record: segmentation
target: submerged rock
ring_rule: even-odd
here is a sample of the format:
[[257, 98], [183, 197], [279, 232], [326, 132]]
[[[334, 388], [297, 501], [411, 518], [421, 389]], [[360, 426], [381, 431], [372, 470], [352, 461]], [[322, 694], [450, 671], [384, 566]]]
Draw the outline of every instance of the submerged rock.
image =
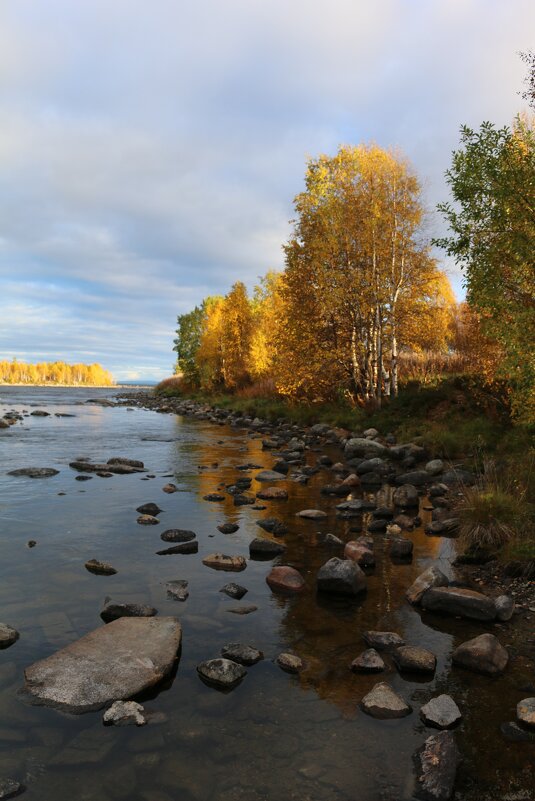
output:
[[245, 604], [240, 606], [234, 607], [227, 609], [227, 612], [234, 614], [241, 615], [247, 615], [257, 611], [258, 607], [253, 604]]
[[418, 768], [417, 773], [418, 787], [416, 793], [417, 797], [429, 801], [447, 801], [452, 797], [453, 793], [459, 757], [453, 734], [447, 731], [443, 731], [428, 738], [421, 749], [417, 752], [416, 759]]
[[384, 719], [392, 719], [405, 717], [411, 713], [412, 709], [393, 689], [389, 684], [382, 682], [375, 685], [372, 689], [362, 700], [360, 704], [363, 711], [375, 718]]
[[259, 482], [277, 482], [283, 480], [285, 480], [285, 476], [281, 473], [277, 471], [271, 470], [263, 470], [255, 476], [255, 480]]
[[483, 621], [490, 621], [496, 618], [496, 607], [492, 599], [476, 591], [457, 587], [435, 587], [428, 590], [424, 595], [421, 601], [422, 607], [427, 610]]
[[106, 601], [102, 610], [100, 616], [107, 623], [122, 617], [151, 617], [157, 615], [157, 610], [153, 607], [146, 605], [131, 603], [115, 603], [111, 601]]
[[382, 672], [385, 668], [385, 664], [379, 653], [373, 648], [369, 648], [364, 651], [356, 658], [351, 663], [350, 668], [353, 672], [364, 673], [371, 673]]
[[417, 577], [413, 584], [409, 588], [406, 592], [406, 597], [411, 604], [418, 604], [426, 592], [433, 587], [446, 586], [450, 583], [447, 578], [436, 566], [431, 566]]
[[15, 629], [8, 625], [4, 623], [0, 623], [0, 649], [5, 649], [9, 647], [16, 642], [19, 638], [19, 632]]
[[272, 590], [287, 593], [293, 593], [302, 591], [305, 585], [302, 575], [295, 569], [289, 566], [277, 566], [272, 569], [266, 578], [266, 581]]
[[173, 529], [168, 529], [160, 535], [161, 540], [167, 542], [176, 542], [183, 543], [190, 542], [195, 540], [196, 536], [195, 532], [189, 530]]
[[247, 565], [244, 556], [231, 556], [219, 553], [214, 553], [207, 556], [202, 560], [203, 564], [214, 569], [229, 571], [239, 572], [245, 569]]
[[204, 496], [203, 495], [203, 500], [211, 502], [220, 502], [225, 500], [225, 496], [221, 494], [217, 493], [211, 493]]
[[367, 583], [366, 576], [359, 566], [354, 562], [349, 560], [333, 557], [324, 564], [317, 573], [317, 588], [319, 592], [345, 595], [356, 596], [366, 591]]
[[285, 652], [280, 654], [279, 654], [275, 661], [278, 666], [286, 672], [294, 674], [299, 673], [305, 666], [303, 660], [299, 657], [290, 653]]
[[115, 701], [112, 705], [103, 715], [103, 724], [119, 726], [132, 725], [140, 726], [145, 725], [147, 721], [144, 715], [144, 707], [133, 701]]
[[317, 520], [323, 519], [327, 517], [327, 515], [325, 511], [314, 509], [306, 509], [297, 513], [296, 516], [306, 519]]
[[265, 558], [270, 559], [281, 554], [286, 550], [286, 546], [281, 543], [272, 540], [260, 538], [254, 538], [249, 545], [249, 550], [251, 558]]
[[85, 566], [88, 571], [96, 575], [113, 575], [117, 573], [117, 570], [107, 563], [94, 559], [92, 559], [85, 563]]
[[426, 724], [436, 728], [445, 729], [453, 727], [462, 719], [462, 715], [455, 701], [449, 695], [443, 694], [432, 699], [420, 709], [420, 717]]
[[162, 487], [162, 491], [168, 494], [172, 494], [178, 491], [178, 490], [177, 486], [173, 483], [168, 483]]
[[394, 632], [369, 630], [363, 633], [363, 638], [370, 647], [380, 651], [389, 649], [398, 648], [405, 645], [405, 642], [401, 636]]
[[185, 601], [189, 597], [188, 582], [187, 580], [174, 580], [172, 581], [166, 582], [165, 586], [167, 591], [167, 595], [174, 600], [181, 601]]
[[237, 686], [248, 673], [243, 666], [229, 659], [223, 658], [217, 658], [202, 662], [197, 666], [197, 670], [201, 678], [207, 683], [219, 688], [229, 689]]
[[45, 468], [30, 467], [26, 468], [21, 468], [11, 471], [9, 471], [8, 475], [15, 476], [23, 476], [33, 478], [40, 478], [51, 477], [56, 475], [60, 472], [53, 468]]
[[281, 487], [269, 487], [265, 489], [260, 491], [256, 495], [256, 497], [262, 500], [285, 500], [288, 498], [288, 494], [287, 490]]
[[156, 555], [163, 555], [186, 554], [193, 554], [198, 552], [198, 548], [199, 546], [197, 540], [189, 540], [191, 541], [182, 542], [169, 548], [164, 549], [156, 552]]
[[50, 706], [76, 714], [97, 710], [115, 700], [125, 700], [158, 683], [169, 673], [175, 662], [181, 641], [181, 625], [175, 617], [128, 618], [124, 617], [96, 629], [70, 645], [35, 663], [25, 670], [25, 683], [23, 691], [35, 703]]
[[485, 633], [461, 644], [453, 651], [452, 658], [453, 663], [470, 670], [494, 676], [502, 673], [506, 668], [508, 661], [508, 652], [493, 634]]
[[239, 643], [229, 643], [221, 648], [221, 654], [223, 658], [229, 659], [240, 664], [247, 666], [253, 665], [265, 658], [263, 652], [251, 646]]

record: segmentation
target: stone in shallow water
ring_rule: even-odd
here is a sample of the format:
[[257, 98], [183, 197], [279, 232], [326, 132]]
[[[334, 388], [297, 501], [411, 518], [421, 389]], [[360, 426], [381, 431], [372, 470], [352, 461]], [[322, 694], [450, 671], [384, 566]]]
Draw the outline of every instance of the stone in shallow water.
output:
[[361, 594], [366, 590], [367, 582], [365, 574], [358, 565], [354, 562], [333, 557], [324, 564], [317, 573], [317, 587], [318, 591], [328, 593], [355, 596]]
[[255, 522], [261, 528], [269, 533], [271, 533], [275, 536], [284, 536], [288, 532], [288, 528], [283, 522], [278, 520], [275, 518], [266, 518]]
[[462, 719], [462, 715], [455, 701], [449, 695], [443, 694], [431, 699], [428, 703], [421, 707], [420, 714], [421, 719], [427, 724], [436, 728], [445, 729], [453, 727]]
[[258, 492], [256, 497], [262, 500], [285, 500], [288, 498], [288, 494], [287, 490], [281, 487], [270, 487], [265, 489]]
[[8, 778], [6, 779], [0, 779], [0, 799], [7, 799], [12, 798], [19, 795], [23, 792], [25, 788], [18, 782], [14, 780]]
[[239, 572], [245, 569], [247, 565], [245, 558], [242, 556], [231, 556], [219, 553], [215, 553], [207, 556], [202, 560], [203, 564], [214, 569], [236, 572]]
[[270, 559], [281, 554], [286, 550], [286, 546], [279, 542], [276, 542], [272, 540], [261, 538], [255, 538], [250, 542], [249, 547], [250, 556], [252, 557], [266, 558]]
[[389, 684], [382, 682], [375, 685], [372, 689], [362, 700], [360, 705], [365, 712], [373, 717], [381, 719], [391, 719], [404, 717], [410, 714], [412, 710], [410, 706], [397, 694]]
[[394, 560], [407, 561], [412, 559], [413, 551], [413, 542], [410, 540], [402, 538], [393, 538], [390, 543], [390, 557]]
[[22, 468], [14, 470], [9, 472], [8, 475], [17, 476], [24, 476], [34, 478], [40, 478], [51, 477], [58, 474], [60, 472], [58, 470], [51, 468], [42, 468], [30, 467], [28, 468]]
[[505, 595], [501, 595], [494, 599], [497, 618], [503, 622], [510, 620], [513, 614], [515, 605], [513, 599], [509, 596]]
[[436, 666], [436, 658], [433, 653], [423, 648], [412, 646], [403, 646], [396, 649], [393, 655], [394, 662], [400, 671], [426, 673], [434, 673]]
[[211, 493], [204, 496], [203, 495], [203, 500], [213, 502], [218, 502], [223, 501], [225, 500], [225, 496], [221, 494], [217, 493]]
[[23, 691], [34, 703], [55, 707], [64, 711], [78, 714], [96, 710], [116, 700], [125, 700], [158, 683], [170, 672], [175, 662], [181, 641], [181, 625], [175, 617], [135, 618], [121, 618], [98, 628], [47, 658], [36, 662], [25, 670], [25, 683]]
[[220, 589], [220, 591], [237, 600], [239, 600], [249, 591], [244, 587], [234, 582], [230, 582]]
[[166, 583], [165, 585], [168, 597], [178, 601], [185, 601], [189, 597], [188, 582], [187, 580], [174, 580]]
[[407, 600], [412, 604], [418, 604], [429, 589], [440, 586], [447, 586], [449, 582], [446, 576], [435, 566], [431, 566], [417, 577], [413, 584], [409, 587], [406, 593]]
[[111, 601], [106, 601], [102, 610], [100, 616], [107, 623], [122, 617], [151, 617], [157, 615], [157, 610], [153, 607], [146, 605], [131, 603], [115, 603]]
[[231, 523], [225, 523], [217, 526], [218, 530], [225, 535], [235, 533], [239, 529], [239, 525]]
[[160, 537], [162, 541], [169, 542], [177, 542], [182, 543], [189, 542], [195, 540], [196, 536], [194, 532], [189, 530], [173, 529], [168, 529], [161, 534]]
[[453, 734], [447, 731], [443, 731], [428, 738], [421, 749], [417, 752], [416, 759], [418, 768], [417, 773], [418, 787], [416, 791], [416, 796], [427, 801], [448, 801], [453, 793], [459, 756]]
[[299, 673], [304, 667], [304, 661], [299, 657], [290, 653], [286, 652], [279, 654], [275, 661], [281, 669], [289, 673]]
[[152, 503], [147, 503], [137, 507], [136, 511], [142, 515], [157, 516], [162, 510], [157, 504], [150, 502]]
[[117, 570], [107, 563], [94, 559], [92, 559], [85, 563], [85, 566], [88, 571], [96, 575], [113, 575], [117, 573]]
[[197, 666], [197, 670], [201, 678], [207, 683], [219, 688], [232, 688], [239, 684], [248, 673], [243, 666], [229, 659], [223, 658], [217, 658], [202, 662]]
[[327, 517], [327, 513], [321, 510], [313, 509], [306, 509], [297, 513], [296, 517], [297, 516], [301, 518], [315, 520], [323, 519]]
[[229, 643], [221, 648], [221, 656], [225, 658], [246, 666], [253, 665], [264, 658], [263, 652], [251, 646], [239, 643]]
[[404, 645], [405, 643], [401, 636], [394, 632], [369, 630], [363, 633], [363, 638], [370, 647], [380, 651], [394, 648], [398, 648]]
[[169, 548], [161, 550], [156, 552], [157, 555], [189, 554], [196, 553], [198, 552], [198, 543], [195, 539], [190, 541], [183, 542]]
[[275, 566], [266, 577], [266, 581], [272, 591], [286, 593], [294, 593], [303, 591], [305, 584], [303, 577], [296, 569], [289, 566]]
[[239, 606], [230, 608], [227, 611], [230, 613], [242, 616], [250, 614], [257, 611], [258, 607], [254, 604], [244, 605]]
[[508, 661], [508, 652], [493, 634], [485, 633], [461, 644], [453, 651], [452, 658], [453, 663], [470, 670], [490, 675], [499, 675], [504, 671]]
[[374, 673], [383, 671], [385, 668], [385, 664], [377, 650], [371, 648], [364, 651], [355, 659], [351, 663], [350, 668], [353, 672], [366, 673]]
[[164, 492], [168, 494], [172, 494], [178, 491], [178, 489], [176, 485], [172, 483], [168, 483], [162, 488], [163, 492]]
[[4, 649], [9, 647], [19, 639], [19, 632], [15, 629], [8, 625], [4, 623], [0, 623], [0, 649]]
[[513, 721], [500, 724], [500, 730], [502, 735], [508, 742], [535, 742], [535, 734], [527, 730], [520, 727], [517, 722]]
[[535, 697], [530, 697], [522, 700], [517, 704], [517, 720], [523, 725], [531, 729], [535, 729]]
[[133, 701], [115, 701], [112, 705], [103, 715], [103, 722], [107, 725], [123, 726], [128, 725], [133, 725], [140, 726], [145, 725], [147, 721], [144, 715], [144, 707]]
[[483, 621], [490, 621], [496, 618], [496, 609], [493, 599], [473, 590], [455, 587], [434, 587], [426, 592], [421, 601], [423, 609]]
[[137, 523], [141, 525], [157, 525], [160, 521], [155, 517], [149, 514], [141, 514], [137, 519]]
[[362, 542], [355, 540], [351, 540], [346, 543], [344, 550], [344, 555], [347, 559], [357, 563], [360, 567], [375, 567], [375, 557], [373, 552], [370, 547], [369, 547]]
[[269, 470], [264, 470], [255, 475], [255, 480], [261, 482], [274, 482], [278, 481], [285, 480], [285, 476], [277, 471]]

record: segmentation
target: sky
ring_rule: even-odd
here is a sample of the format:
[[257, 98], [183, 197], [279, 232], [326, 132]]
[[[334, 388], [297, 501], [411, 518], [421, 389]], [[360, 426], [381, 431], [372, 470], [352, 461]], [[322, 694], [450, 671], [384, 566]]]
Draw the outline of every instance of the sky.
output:
[[[190, 310], [208, 294], [224, 293], [239, 279], [251, 288], [268, 269], [283, 269], [282, 245], [291, 233], [292, 199], [302, 189], [306, 160], [321, 153], [334, 154], [340, 144], [367, 142], [400, 148], [412, 163], [423, 183], [429, 237], [443, 232], [435, 203], [449, 198], [443, 175], [459, 142], [460, 124], [476, 127], [485, 119], [504, 126], [525, 106], [521, 98], [526, 70], [517, 53], [535, 48], [535, 3], [529, 0], [198, 0], [194, 3], [177, 0], [2, 0], [0, 7], [0, 358], [99, 362], [119, 380], [161, 379], [174, 371], [173, 341], [177, 315]], [[458, 296], [462, 298], [462, 280], [454, 265], [445, 263]]]

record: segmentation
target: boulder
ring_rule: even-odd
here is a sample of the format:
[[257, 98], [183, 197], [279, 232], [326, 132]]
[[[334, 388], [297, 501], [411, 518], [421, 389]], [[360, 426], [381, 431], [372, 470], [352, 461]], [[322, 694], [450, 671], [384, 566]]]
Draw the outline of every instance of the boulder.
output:
[[416, 797], [427, 801], [448, 801], [453, 794], [459, 756], [453, 733], [448, 731], [442, 731], [428, 738], [421, 749], [417, 753], [416, 757], [418, 786], [416, 792]]
[[19, 632], [15, 629], [8, 625], [4, 623], [0, 623], [0, 649], [5, 649], [9, 647], [16, 642], [19, 638]]
[[285, 552], [286, 546], [282, 543], [267, 539], [261, 538], [254, 538], [249, 545], [249, 551], [251, 558], [263, 558], [270, 559]]
[[286, 672], [294, 674], [299, 673], [305, 666], [302, 659], [296, 655], [285, 652], [280, 654], [279, 654], [275, 661], [280, 668]]
[[449, 486], [453, 486], [459, 484], [463, 484], [467, 486], [471, 486], [476, 483], [476, 476], [469, 471], [460, 468], [456, 468], [445, 472], [442, 477], [442, 483], [443, 483]]
[[401, 636], [394, 632], [369, 630], [363, 633], [363, 638], [370, 647], [380, 651], [398, 648], [405, 645], [405, 642]]
[[284, 480], [284, 475], [277, 471], [269, 470], [262, 470], [255, 476], [255, 480], [259, 482], [274, 482]]
[[485, 633], [461, 644], [452, 652], [452, 663], [466, 669], [492, 676], [500, 675], [506, 668], [508, 661], [508, 653], [495, 636], [489, 633]]
[[251, 646], [239, 643], [231, 643], [224, 646], [221, 650], [221, 656], [224, 658], [229, 659], [242, 665], [248, 666], [253, 665], [265, 658], [263, 652]]
[[356, 658], [351, 663], [350, 668], [353, 672], [364, 673], [371, 673], [382, 672], [385, 668], [385, 663], [375, 648], [369, 648], [364, 651]]
[[126, 466], [140, 470], [144, 470], [144, 463], [141, 461], [123, 457], [111, 457], [106, 464], [115, 466], [119, 465]]
[[218, 688], [227, 689], [233, 688], [238, 685], [247, 674], [247, 672], [243, 666], [229, 659], [223, 658], [217, 658], [202, 662], [197, 667], [198, 674], [204, 682]]
[[420, 717], [427, 725], [441, 729], [448, 729], [453, 727], [462, 719], [462, 715], [455, 701], [449, 695], [443, 694], [432, 699], [420, 709]]
[[362, 567], [368, 567], [370, 568], [375, 566], [375, 557], [373, 551], [368, 547], [357, 540], [351, 540], [346, 543], [344, 550], [344, 557], [355, 562]]
[[393, 495], [393, 502], [396, 506], [404, 508], [414, 508], [419, 506], [419, 495], [416, 487], [409, 483], [406, 483], [394, 490]]
[[393, 560], [406, 561], [412, 559], [413, 551], [413, 541], [402, 538], [393, 538], [390, 542], [390, 556]]
[[226, 523], [218, 526], [217, 525], [217, 529], [222, 533], [226, 535], [234, 533], [239, 529], [239, 525], [231, 523]]
[[401, 646], [394, 651], [393, 655], [393, 659], [399, 671], [425, 673], [435, 673], [437, 660], [433, 653], [426, 649], [414, 646]]
[[107, 563], [94, 559], [92, 559], [85, 563], [85, 566], [88, 571], [96, 575], [113, 575], [117, 573], [117, 570]]
[[148, 605], [132, 603], [115, 603], [110, 600], [107, 600], [100, 614], [100, 616], [104, 622], [109, 623], [122, 617], [154, 617], [157, 613], [157, 609]]
[[459, 518], [451, 517], [439, 520], [434, 520], [425, 526], [425, 534], [429, 536], [450, 537], [455, 537], [459, 534], [460, 522]]
[[334, 557], [326, 562], [319, 570], [317, 576], [317, 587], [318, 591], [327, 593], [345, 595], [356, 596], [366, 591], [367, 583], [366, 575], [356, 563], [350, 560], [341, 559]]
[[51, 477], [56, 475], [60, 472], [53, 468], [45, 468], [29, 467], [27, 468], [22, 468], [9, 471], [8, 475], [15, 476], [23, 476], [33, 478], [40, 478]]
[[351, 438], [346, 442], [344, 450], [345, 455], [348, 459], [356, 457], [384, 457], [388, 458], [389, 454], [389, 448], [373, 440], [361, 437]]
[[160, 535], [161, 540], [165, 542], [177, 542], [182, 543], [189, 542], [195, 540], [196, 536], [195, 532], [189, 530], [173, 529], [168, 529]]
[[144, 707], [133, 701], [115, 701], [112, 705], [103, 715], [103, 721], [105, 725], [113, 725], [118, 726], [133, 725], [140, 726], [145, 725], [147, 721], [144, 715]]
[[422, 598], [427, 591], [432, 588], [437, 587], [447, 586], [449, 582], [446, 576], [436, 566], [431, 566], [417, 577], [417, 578], [406, 592], [406, 597], [411, 604], [419, 604]]
[[435, 459], [428, 462], [425, 466], [425, 471], [432, 476], [438, 475], [443, 472], [444, 468], [444, 462], [440, 459]]
[[458, 616], [483, 621], [490, 621], [496, 618], [496, 609], [493, 599], [473, 590], [456, 587], [433, 587], [426, 592], [421, 601], [421, 605], [425, 610]]
[[431, 475], [425, 470], [413, 470], [396, 476], [395, 482], [400, 485], [404, 485], [423, 486], [431, 481]]
[[165, 587], [167, 591], [167, 596], [172, 599], [183, 602], [189, 597], [188, 582], [187, 580], [175, 580], [166, 582]]
[[240, 600], [248, 591], [245, 587], [233, 582], [230, 582], [221, 588], [220, 592], [222, 592], [234, 599]]
[[535, 729], [535, 697], [530, 697], [522, 700], [517, 704], [517, 718], [521, 725], [531, 729]]
[[302, 575], [295, 569], [289, 566], [277, 566], [272, 569], [266, 578], [266, 582], [273, 591], [287, 593], [293, 593], [303, 591], [305, 584]]
[[511, 619], [513, 614], [515, 605], [513, 599], [509, 596], [505, 595], [501, 595], [494, 599], [496, 611], [496, 616], [499, 621], [505, 622]]
[[139, 507], [135, 510], [142, 515], [147, 515], [155, 517], [162, 511], [158, 505], [154, 503], [151, 502], [144, 504]]
[[401, 718], [408, 715], [412, 712], [412, 708], [397, 694], [389, 684], [382, 682], [375, 685], [372, 689], [362, 700], [360, 705], [364, 712], [375, 718], [382, 719], [388, 719]]
[[25, 683], [23, 691], [35, 703], [54, 707], [64, 711], [77, 714], [97, 710], [116, 700], [126, 700], [159, 683], [171, 670], [176, 660], [181, 641], [181, 625], [175, 617], [124, 617], [96, 629], [73, 643], [50, 656], [35, 663], [25, 670]]
[[219, 553], [214, 553], [208, 555], [202, 560], [203, 564], [214, 569], [229, 571], [234, 572], [239, 572], [245, 569], [247, 565], [244, 556], [231, 556]]

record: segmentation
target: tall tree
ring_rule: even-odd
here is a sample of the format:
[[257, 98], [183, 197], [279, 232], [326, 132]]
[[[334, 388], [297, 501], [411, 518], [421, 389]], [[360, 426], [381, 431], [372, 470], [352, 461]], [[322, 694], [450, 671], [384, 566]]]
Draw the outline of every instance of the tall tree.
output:
[[178, 316], [177, 321], [176, 339], [174, 341], [174, 349], [177, 354], [176, 372], [181, 373], [188, 382], [194, 385], [198, 385], [200, 381], [198, 366], [196, 356], [200, 344], [204, 321], [206, 316], [206, 300], [200, 306], [196, 306], [192, 311]]
[[241, 282], [235, 282], [224, 301], [222, 325], [222, 373], [225, 386], [231, 390], [244, 384], [249, 380], [250, 350], [253, 323], [252, 312], [245, 285]]

